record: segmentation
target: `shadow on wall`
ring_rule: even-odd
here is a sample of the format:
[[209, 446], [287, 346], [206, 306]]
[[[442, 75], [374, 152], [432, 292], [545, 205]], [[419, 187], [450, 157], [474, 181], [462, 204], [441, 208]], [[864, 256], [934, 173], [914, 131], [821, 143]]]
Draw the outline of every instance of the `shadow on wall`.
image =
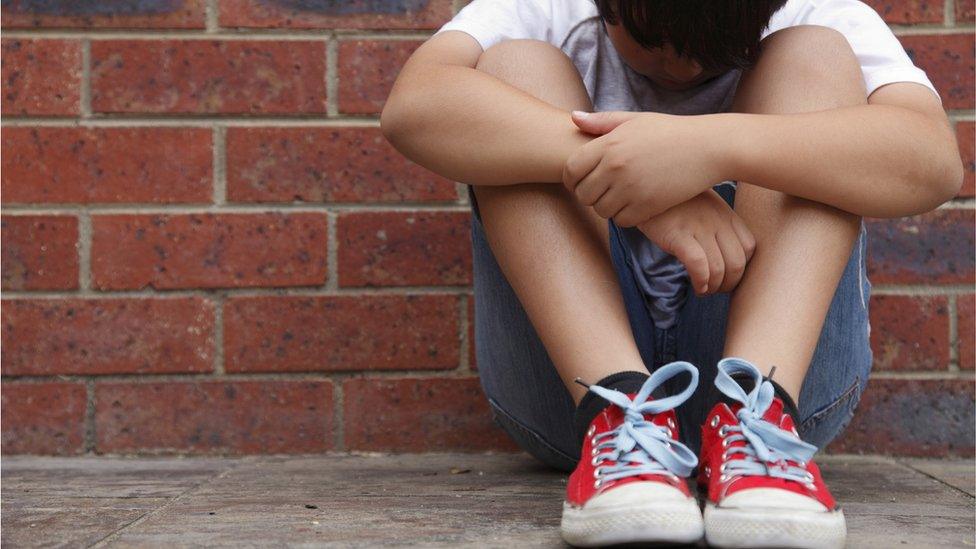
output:
[[[0, 5], [3, 9], [15, 12], [48, 15], [73, 16], [148, 15], [169, 13], [179, 10], [184, 4], [184, 0], [129, 0], [106, 2], [102, 0], [1, 0]], [[400, 0], [396, 1], [382, 0], [263, 0], [259, 3], [270, 4], [285, 8], [330, 15], [389, 14], [400, 14], [422, 10], [430, 0]]]

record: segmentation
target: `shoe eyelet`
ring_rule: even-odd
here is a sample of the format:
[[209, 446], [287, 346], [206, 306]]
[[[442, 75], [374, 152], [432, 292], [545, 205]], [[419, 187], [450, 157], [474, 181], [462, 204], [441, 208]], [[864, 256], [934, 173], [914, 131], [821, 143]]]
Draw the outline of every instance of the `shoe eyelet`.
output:
[[727, 425], [724, 425], [720, 428], [718, 433], [720, 437], [725, 437], [728, 433]]
[[812, 483], [807, 483], [809, 484], [805, 484], [805, 487], [811, 491], [817, 491], [817, 487], [816, 485]]
[[599, 490], [602, 485], [603, 484], [602, 479], [599, 479], [595, 480], [593, 485], [595, 490], [596, 489]]
[[667, 424], [671, 429], [675, 429], [676, 427], [675, 423], [673, 419], [669, 417], [667, 420]]
[[729, 479], [729, 477], [728, 476], [723, 474], [724, 475], [720, 475], [719, 480], [720, 483], [724, 483], [728, 481]]
[[588, 431], [587, 434], [588, 437], [592, 437], [595, 432], [596, 428], [595, 425], [591, 425], [591, 426]]
[[724, 448], [728, 448], [730, 444], [730, 439], [726, 438], [724, 439], [722, 439], [722, 447]]
[[706, 477], [712, 476], [711, 475], [711, 469], [709, 466], [705, 466], [704, 469], [704, 473]]
[[595, 456], [599, 454], [600, 453], [598, 449], [594, 446], [591, 451], [591, 456]]
[[728, 460], [729, 457], [728, 452], [729, 451], [724, 451], [721, 456], [721, 460], [724, 462]]
[[598, 466], [594, 468], [594, 473], [593, 471], [594, 478], [601, 478], [602, 474], [602, 468]]
[[674, 438], [674, 434], [671, 428], [666, 428], [667, 437], [670, 438]]
[[595, 467], [601, 462], [599, 461], [598, 460], [599, 456], [595, 455], [594, 456], [591, 461], [591, 465]]
[[719, 471], [722, 476], [725, 476], [727, 465], [726, 463], [722, 463], [720, 466]]
[[710, 422], [710, 427], [713, 428], [717, 427], [719, 422], [719, 416], [716, 414], [717, 415], [713, 416]]

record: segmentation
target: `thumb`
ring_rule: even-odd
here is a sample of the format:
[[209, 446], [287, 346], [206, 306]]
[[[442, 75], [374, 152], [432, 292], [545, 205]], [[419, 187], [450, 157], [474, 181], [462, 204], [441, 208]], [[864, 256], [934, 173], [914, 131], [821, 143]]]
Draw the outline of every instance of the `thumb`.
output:
[[623, 123], [634, 118], [640, 114], [637, 112], [613, 111], [590, 113], [579, 111], [572, 111], [572, 117], [573, 121], [580, 130], [586, 133], [597, 135], [602, 135], [610, 132]]

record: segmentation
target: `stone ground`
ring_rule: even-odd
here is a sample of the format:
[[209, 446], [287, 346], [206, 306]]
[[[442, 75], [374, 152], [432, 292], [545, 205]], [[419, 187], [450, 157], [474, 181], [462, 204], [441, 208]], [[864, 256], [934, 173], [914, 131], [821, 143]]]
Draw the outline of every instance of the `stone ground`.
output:
[[[2, 542], [4, 547], [62, 546], [133, 547], [216, 546], [251, 547], [284, 546], [299, 547], [394, 546], [561, 547], [557, 531], [565, 476], [542, 469], [525, 456], [436, 454], [391, 456], [351, 455], [231, 458], [67, 458], [5, 457], [2, 462]], [[828, 482], [845, 509], [849, 528], [849, 547], [974, 547], [974, 461], [896, 460], [884, 458], [829, 456], [820, 459]]]

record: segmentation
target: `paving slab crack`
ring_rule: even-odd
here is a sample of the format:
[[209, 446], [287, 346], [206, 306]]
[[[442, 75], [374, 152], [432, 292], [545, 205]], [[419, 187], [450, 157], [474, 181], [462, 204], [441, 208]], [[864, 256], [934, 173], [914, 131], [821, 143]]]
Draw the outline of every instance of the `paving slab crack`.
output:
[[162, 513], [183, 499], [199, 490], [199, 489], [223, 478], [246, 464], [251, 465], [259, 463], [262, 459], [249, 459], [245, 458], [239, 460], [213, 475], [191, 486], [160, 506], [145, 513], [88, 546], [92, 549], [106, 547], [120, 537], [123, 533], [137, 527], [149, 519]]
[[976, 499], [974, 496], [965, 490], [947, 482], [938, 476], [916, 467], [908, 463], [896, 461], [897, 464], [934, 480], [947, 487], [964, 495], [970, 499]]

